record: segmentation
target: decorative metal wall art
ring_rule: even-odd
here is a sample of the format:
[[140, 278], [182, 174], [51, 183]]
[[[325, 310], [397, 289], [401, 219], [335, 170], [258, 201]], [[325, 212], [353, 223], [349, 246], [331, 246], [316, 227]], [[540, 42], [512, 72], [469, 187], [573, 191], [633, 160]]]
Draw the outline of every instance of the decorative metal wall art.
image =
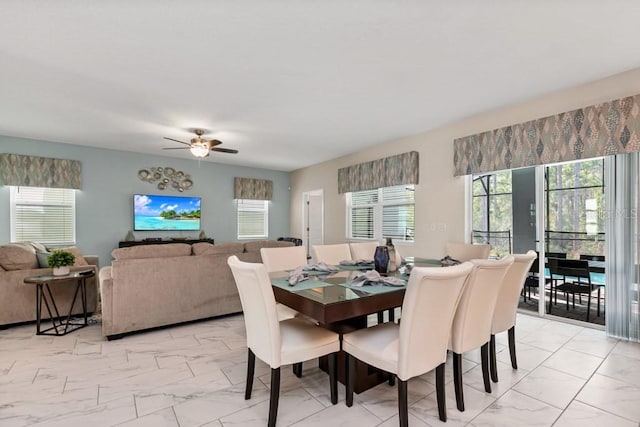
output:
[[186, 174], [182, 171], [177, 171], [171, 167], [159, 167], [152, 167], [149, 169], [142, 169], [138, 171], [138, 178], [143, 181], [153, 184], [160, 190], [171, 189], [181, 192], [191, 189], [194, 184], [189, 174]]

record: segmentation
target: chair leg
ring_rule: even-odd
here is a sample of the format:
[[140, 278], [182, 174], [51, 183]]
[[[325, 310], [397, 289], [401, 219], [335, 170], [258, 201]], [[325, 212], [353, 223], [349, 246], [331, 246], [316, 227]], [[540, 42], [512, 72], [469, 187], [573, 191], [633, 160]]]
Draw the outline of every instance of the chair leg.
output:
[[457, 353], [453, 352], [453, 362], [454, 384], [455, 392], [457, 408], [461, 412], [465, 410], [464, 405], [464, 399], [462, 383], [462, 362], [461, 355]]
[[587, 297], [587, 322], [589, 322], [590, 316], [591, 299], [591, 295], [590, 293]]
[[408, 392], [407, 381], [405, 381], [398, 379], [398, 401], [399, 419], [399, 423], [400, 427], [408, 427]]
[[486, 393], [491, 393], [491, 386], [489, 368], [489, 344], [488, 342], [481, 346], [481, 360], [483, 377], [485, 389]]
[[268, 422], [268, 427], [275, 427], [276, 423], [277, 414], [278, 408], [279, 395], [280, 387], [280, 367], [276, 368], [271, 368], [271, 383], [270, 400]]
[[389, 322], [393, 323], [395, 320], [395, 313], [394, 308], [390, 308], [392, 309], [388, 309], [388, 314]]
[[346, 398], [345, 400], [346, 406], [351, 407], [353, 404], [353, 397], [355, 381], [355, 359], [351, 354], [346, 354], [346, 362], [347, 368], [345, 373], [346, 391]]
[[303, 377], [302, 376], [303, 365], [302, 362], [298, 362], [300, 363], [294, 363], [292, 366], [292, 370], [295, 376], [299, 378]]
[[515, 325], [508, 329], [508, 340], [509, 350], [512, 367], [514, 369], [518, 369], [517, 364], [516, 354], [515, 333]]
[[389, 376], [388, 381], [388, 385], [391, 386], [395, 386], [395, 381], [396, 377], [393, 373], [389, 372], [387, 373]]
[[337, 352], [328, 355], [328, 363], [330, 382], [330, 389], [331, 403], [335, 405], [338, 401], [337, 371]]
[[489, 345], [489, 357], [490, 369], [491, 379], [494, 383], [498, 383], [497, 365], [496, 358], [495, 335], [491, 334]]
[[254, 377], [255, 365], [255, 355], [251, 349], [248, 349], [247, 372], [246, 384], [245, 393], [245, 400], [249, 400], [251, 397], [253, 381]]
[[597, 292], [597, 315], [599, 318], [600, 314], [600, 303], [601, 293], [601, 289], [602, 288], [598, 287]]
[[445, 362], [436, 367], [436, 393], [439, 416], [441, 421], [446, 422], [447, 420], [446, 407], [445, 384]]

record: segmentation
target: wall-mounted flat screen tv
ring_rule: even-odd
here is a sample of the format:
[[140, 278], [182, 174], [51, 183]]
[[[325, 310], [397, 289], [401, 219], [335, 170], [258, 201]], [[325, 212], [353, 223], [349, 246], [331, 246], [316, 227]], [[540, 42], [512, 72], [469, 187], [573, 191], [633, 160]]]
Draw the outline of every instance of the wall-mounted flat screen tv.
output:
[[134, 231], [152, 231], [187, 230], [191, 231], [196, 230], [200, 230], [201, 208], [201, 198], [199, 197], [136, 194], [133, 196], [134, 204]]

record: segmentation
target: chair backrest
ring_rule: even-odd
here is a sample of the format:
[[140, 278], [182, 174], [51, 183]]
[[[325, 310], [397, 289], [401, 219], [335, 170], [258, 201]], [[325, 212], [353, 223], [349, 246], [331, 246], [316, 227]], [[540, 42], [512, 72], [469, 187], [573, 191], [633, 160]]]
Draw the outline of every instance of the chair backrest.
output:
[[301, 246], [292, 246], [290, 247], [266, 248], [261, 248], [260, 250], [262, 261], [268, 273], [269, 272], [291, 270], [303, 265], [307, 263], [305, 248]]
[[379, 246], [379, 242], [375, 241], [370, 241], [366, 242], [350, 243], [349, 244], [351, 255], [351, 260], [358, 260], [362, 259], [367, 260], [373, 260], [376, 248]]
[[469, 350], [477, 348], [489, 341], [494, 310], [504, 276], [515, 259], [510, 255], [498, 260], [483, 260], [475, 259], [470, 261], [475, 265], [469, 277], [469, 282], [462, 294], [461, 301], [457, 308], [451, 331], [451, 345], [450, 349], [459, 354]]
[[344, 260], [351, 260], [351, 252], [348, 243], [342, 243], [344, 244], [320, 245], [313, 245], [312, 247], [314, 254], [314, 258], [316, 262], [324, 262], [330, 265], [337, 265]]
[[453, 319], [455, 312], [468, 277], [473, 268], [472, 263], [466, 262], [459, 265], [445, 268], [433, 267], [413, 267], [408, 283], [402, 306], [402, 319], [399, 329], [398, 368], [397, 375], [402, 380], [407, 380], [412, 377], [427, 372], [446, 360], [447, 347]]
[[515, 325], [517, 309], [522, 289], [527, 276], [533, 264], [537, 259], [537, 255], [535, 251], [531, 250], [524, 254], [514, 254], [514, 263], [508, 268], [503, 280], [502, 285], [497, 300], [492, 322], [492, 335], [508, 329]]
[[446, 255], [447, 255], [456, 260], [464, 262], [474, 259], [488, 259], [490, 251], [490, 245], [484, 244], [471, 244], [450, 242], [446, 244]]
[[567, 257], [567, 253], [557, 252], [545, 252], [545, 256], [548, 258], [566, 259]]
[[606, 259], [604, 255], [596, 255], [580, 254], [580, 260], [586, 260], [590, 261], [589, 266], [590, 272], [600, 273], [605, 274], [605, 263]]
[[590, 272], [588, 262], [587, 260], [561, 259], [556, 259], [556, 266], [550, 271], [555, 275], [578, 278], [580, 281], [590, 283]]
[[257, 357], [274, 368], [281, 366], [281, 337], [275, 299], [268, 274], [263, 264], [242, 262], [235, 255], [228, 258], [228, 264], [233, 274], [242, 304], [247, 337], [247, 345]]
[[604, 255], [595, 255], [581, 254], [579, 259], [582, 260], [586, 260], [595, 261], [604, 262], [606, 258], [605, 257]]

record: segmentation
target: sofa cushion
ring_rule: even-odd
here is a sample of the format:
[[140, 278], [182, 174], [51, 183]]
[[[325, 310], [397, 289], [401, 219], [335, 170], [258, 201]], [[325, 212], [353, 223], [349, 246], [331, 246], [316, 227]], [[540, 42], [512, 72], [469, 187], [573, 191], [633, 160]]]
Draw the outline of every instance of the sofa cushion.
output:
[[192, 245], [193, 255], [224, 255], [239, 254], [244, 251], [244, 244], [237, 242], [227, 242], [215, 245], [210, 243], [203, 242], [199, 242]]
[[245, 252], [259, 252], [261, 248], [284, 247], [294, 246], [293, 242], [270, 240], [258, 240], [256, 241], [251, 241], [244, 243], [244, 248]]
[[89, 265], [89, 264], [84, 257], [79, 249], [75, 246], [70, 246], [72, 247], [59, 248], [61, 249], [70, 252], [75, 256], [75, 260], [73, 266], [84, 266]]
[[141, 245], [123, 248], [114, 249], [112, 252], [112, 256], [114, 260], [118, 260], [139, 258], [159, 258], [166, 257], [187, 256], [191, 255], [191, 245], [184, 243], [171, 243], [167, 244], [159, 244]]
[[35, 250], [31, 245], [22, 243], [11, 243], [0, 246], [0, 266], [7, 271], [15, 270], [34, 269], [38, 268], [38, 261], [35, 252]]

